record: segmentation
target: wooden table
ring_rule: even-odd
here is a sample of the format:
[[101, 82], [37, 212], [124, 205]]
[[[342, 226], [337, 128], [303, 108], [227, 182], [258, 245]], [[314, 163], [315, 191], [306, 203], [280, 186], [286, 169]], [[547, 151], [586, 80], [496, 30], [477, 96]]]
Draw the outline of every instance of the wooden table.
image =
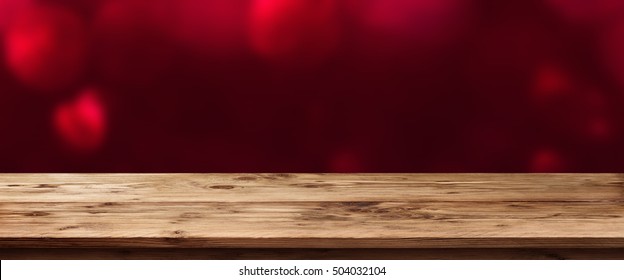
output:
[[0, 259], [8, 259], [624, 259], [624, 174], [255, 174], [0, 174]]

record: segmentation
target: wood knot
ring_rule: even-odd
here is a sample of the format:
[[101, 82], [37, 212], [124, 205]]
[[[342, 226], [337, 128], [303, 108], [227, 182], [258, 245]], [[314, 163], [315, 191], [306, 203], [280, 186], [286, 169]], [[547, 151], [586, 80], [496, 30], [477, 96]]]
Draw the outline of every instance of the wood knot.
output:
[[246, 181], [252, 181], [257, 180], [257, 178], [252, 176], [241, 176], [243, 177], [239, 177], [235, 178], [235, 180]]
[[72, 229], [76, 229], [80, 227], [78, 226], [67, 226], [63, 227], [57, 229], [60, 231], [62, 231]]
[[202, 218], [202, 214], [197, 212], [184, 212], [186, 213], [182, 213], [179, 217], [183, 219], [196, 218]]
[[324, 183], [321, 180], [321, 183], [306, 183], [300, 184], [302, 183], [290, 184], [295, 187], [310, 188], [319, 188], [332, 187], [333, 185], [334, 184]]
[[50, 213], [41, 211], [35, 211], [27, 213], [23, 216], [29, 216], [33, 217], [42, 216], [46, 216], [50, 215]]
[[108, 206], [113, 206], [120, 205], [119, 203], [113, 202], [104, 202], [106, 203], [102, 203], [99, 205], [104, 207]]
[[58, 186], [59, 185], [45, 184], [40, 184], [34, 187], [35, 188], [57, 188]]
[[342, 205], [349, 207], [362, 207], [362, 208], [366, 207], [370, 207], [375, 206], [379, 204], [379, 202], [366, 202], [363, 201], [359, 202], [343, 202]]
[[232, 185], [213, 185], [215, 186], [210, 186], [209, 188], [213, 189], [226, 190], [233, 189], [236, 187]]

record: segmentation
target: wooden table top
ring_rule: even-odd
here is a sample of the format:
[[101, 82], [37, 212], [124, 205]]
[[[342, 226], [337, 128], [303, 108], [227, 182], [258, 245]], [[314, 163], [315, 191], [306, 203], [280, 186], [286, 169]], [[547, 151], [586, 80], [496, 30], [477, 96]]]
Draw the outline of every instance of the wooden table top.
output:
[[295, 248], [386, 248], [624, 248], [624, 174], [255, 174], [0, 174], [0, 248]]

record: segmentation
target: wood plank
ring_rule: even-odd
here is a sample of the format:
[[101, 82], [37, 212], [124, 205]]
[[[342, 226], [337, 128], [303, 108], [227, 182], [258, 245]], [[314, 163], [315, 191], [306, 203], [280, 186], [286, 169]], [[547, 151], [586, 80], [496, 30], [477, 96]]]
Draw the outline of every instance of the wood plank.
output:
[[[0, 212], [0, 235], [5, 244], [14, 238], [53, 245], [61, 238], [68, 242], [89, 242], [89, 246], [110, 245], [124, 246], [129, 238], [148, 247], [173, 246], [198, 247], [204, 246], [219, 247], [305, 247], [332, 246], [353, 247], [413, 247], [443, 246], [439, 242], [443, 240], [445, 246], [455, 247], [460, 246], [468, 247], [504, 243], [497, 246], [527, 247], [549, 243], [553, 246], [597, 246], [594, 241], [599, 238], [604, 246], [619, 245], [617, 238], [624, 232], [624, 205], [613, 205], [602, 203], [480, 203], [364, 203], [302, 202], [294, 203], [264, 203], [120, 203], [116, 204], [52, 203], [3, 203]], [[54, 239], [50, 244], [38, 238]], [[607, 242], [614, 236], [613, 242]]]
[[366, 249], [505, 248], [535, 248], [603, 249], [624, 248], [624, 175], [620, 174], [0, 174], [0, 248], [98, 248], [102, 249], [129, 248], [169, 248], [276, 249], [280, 248], [335, 249]]
[[201, 202], [255, 202], [330, 201], [539, 201], [624, 201], [624, 174], [618, 174], [28, 174], [0, 174], [0, 202]]
[[229, 260], [233, 259], [246, 260], [305, 260], [309, 259], [322, 260], [528, 260], [565, 260], [569, 259], [580, 260], [624, 260], [624, 250], [618, 248], [588, 249], [535, 248], [509, 249], [494, 248], [464, 249], [449, 248], [445, 249], [303, 249], [245, 249], [191, 248], [166, 249], [160, 248], [105, 248], [101, 249], [51, 248], [44, 249], [28, 248], [6, 248], [0, 250], [0, 260], [53, 260], [167, 260], [171, 259], [182, 260]]

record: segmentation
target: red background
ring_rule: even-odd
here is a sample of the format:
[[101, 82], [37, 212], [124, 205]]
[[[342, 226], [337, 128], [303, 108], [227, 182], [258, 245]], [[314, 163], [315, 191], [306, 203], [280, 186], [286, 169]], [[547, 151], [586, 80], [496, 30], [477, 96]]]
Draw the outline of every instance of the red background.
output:
[[577, 0], [341, 0], [57, 0], [0, 0], [0, 172], [560, 172], [620, 172], [624, 166], [624, 113], [620, 109], [624, 103], [624, 0]]

